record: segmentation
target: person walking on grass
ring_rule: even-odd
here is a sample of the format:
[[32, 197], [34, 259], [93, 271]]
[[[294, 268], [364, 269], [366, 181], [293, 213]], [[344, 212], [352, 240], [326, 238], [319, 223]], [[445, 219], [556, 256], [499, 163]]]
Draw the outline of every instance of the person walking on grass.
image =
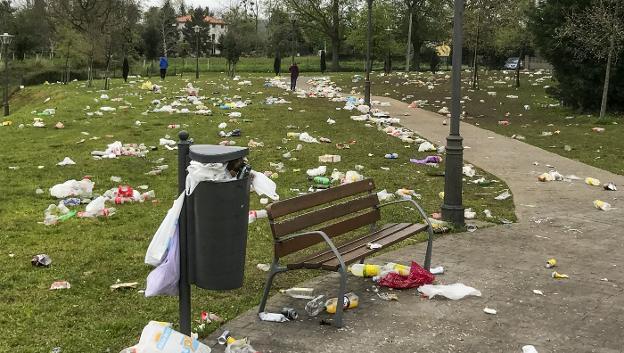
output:
[[295, 91], [296, 87], [297, 80], [299, 75], [299, 69], [296, 62], [293, 62], [291, 66], [289, 67], [289, 71], [291, 75], [291, 86], [290, 84], [291, 91]]
[[161, 80], [164, 80], [166, 76], [166, 74], [168, 67], [168, 60], [166, 56], [162, 56], [164, 57], [160, 57], [160, 74]]

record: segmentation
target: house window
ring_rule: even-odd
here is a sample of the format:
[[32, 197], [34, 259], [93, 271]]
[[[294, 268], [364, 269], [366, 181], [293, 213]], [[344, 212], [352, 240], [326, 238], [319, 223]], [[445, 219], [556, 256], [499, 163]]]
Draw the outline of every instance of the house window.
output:
[[224, 25], [220, 25], [220, 28], [223, 29], [224, 27]]

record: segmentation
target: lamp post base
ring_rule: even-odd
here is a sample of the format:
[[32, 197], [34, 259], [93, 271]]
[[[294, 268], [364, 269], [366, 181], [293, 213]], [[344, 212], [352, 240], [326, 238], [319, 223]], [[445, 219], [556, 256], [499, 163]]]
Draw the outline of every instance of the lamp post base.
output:
[[462, 182], [463, 154], [462, 137], [458, 135], [449, 135], [447, 138], [445, 174], [445, 187], [444, 202], [441, 207], [443, 219], [454, 224], [457, 227], [464, 227], [464, 207], [462, 203]]

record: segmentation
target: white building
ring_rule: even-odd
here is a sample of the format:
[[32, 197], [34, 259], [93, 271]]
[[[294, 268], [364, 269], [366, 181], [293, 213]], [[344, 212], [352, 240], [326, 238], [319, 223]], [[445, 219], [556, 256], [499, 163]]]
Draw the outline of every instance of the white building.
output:
[[[227, 24], [221, 19], [210, 16], [204, 16], [204, 21], [208, 23], [209, 33], [210, 40], [212, 44], [212, 54], [215, 55], [221, 54], [217, 46], [220, 37], [227, 32]], [[182, 31], [191, 19], [191, 15], [185, 15], [177, 18], [177, 28], [180, 34], [181, 39], [183, 36]]]

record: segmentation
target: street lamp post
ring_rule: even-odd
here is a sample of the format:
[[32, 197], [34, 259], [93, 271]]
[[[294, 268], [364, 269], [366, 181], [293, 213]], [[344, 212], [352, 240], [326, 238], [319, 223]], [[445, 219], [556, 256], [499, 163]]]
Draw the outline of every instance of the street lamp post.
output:
[[447, 138], [446, 155], [444, 198], [444, 204], [441, 206], [443, 219], [452, 223], [462, 228], [464, 224], [464, 208], [462, 204], [462, 177], [463, 153], [462, 138], [459, 131], [460, 127], [460, 122], [461, 106], [460, 102], [461, 96], [461, 73], [463, 21], [464, 4], [464, 0], [454, 0], [453, 46], [452, 69], [452, 97], [451, 114], [450, 133]]
[[199, 35], [201, 27], [199, 25], [195, 25], [193, 28], [195, 32], [196, 36], [196, 79], [199, 79]]
[[5, 85], [3, 95], [4, 112], [4, 116], [8, 116], [10, 111], [9, 110], [9, 86], [8, 63], [8, 47], [12, 41], [13, 35], [9, 35], [8, 33], [3, 33], [5, 34], [0, 35], [2, 47], [2, 54], [4, 58], [5, 68], [4, 66], [5, 81]]
[[292, 55], [291, 64], [294, 64], [295, 62], [295, 39], [296, 41], [295, 32], [295, 26], [296, 20], [294, 12], [290, 12], [290, 19], [292, 26], [292, 38], [291, 49]]
[[370, 74], [371, 68], [370, 55], [372, 44], [372, 6], [373, 0], [367, 0], [368, 10], [368, 18], [367, 35], [366, 58], [366, 68], [365, 89], [364, 104], [371, 106], [371, 89]]

